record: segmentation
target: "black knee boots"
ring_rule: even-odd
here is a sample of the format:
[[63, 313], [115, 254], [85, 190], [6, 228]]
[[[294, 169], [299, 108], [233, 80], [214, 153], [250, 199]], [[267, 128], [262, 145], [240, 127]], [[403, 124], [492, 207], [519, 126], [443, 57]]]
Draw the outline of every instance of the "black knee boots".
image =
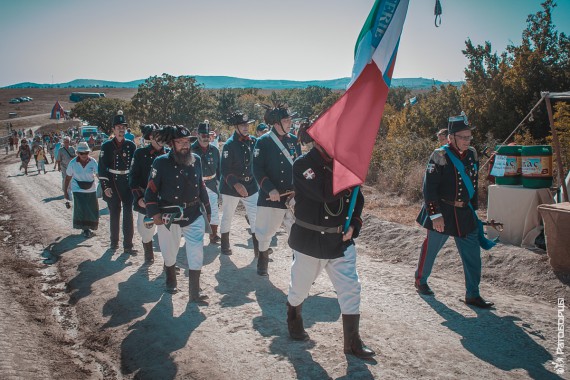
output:
[[269, 250], [265, 250], [267, 251], [260, 251], [259, 254], [257, 264], [257, 271], [258, 275], [263, 276], [268, 276], [268, 270], [269, 254]]
[[189, 270], [189, 302], [194, 302], [198, 303], [203, 302], [209, 297], [200, 291], [200, 278], [201, 270]]
[[351, 315], [343, 314], [342, 316], [343, 322], [344, 344], [344, 353], [353, 355], [359, 358], [368, 359], [375, 355], [375, 352], [364, 345], [359, 335], [359, 325], [360, 315], [358, 314]]
[[153, 246], [152, 239], [150, 242], [144, 243], [143, 241], [143, 248], [144, 252], [145, 264], [150, 264], [154, 263], [154, 259]]
[[222, 233], [221, 236], [221, 253], [225, 255], [231, 255], [232, 253], [232, 251], [230, 247], [229, 234], [229, 232], [225, 233]]
[[304, 341], [309, 339], [309, 337], [305, 330], [304, 331], [302, 316], [302, 304], [294, 307], [287, 302], [287, 321], [288, 329], [290, 337], [294, 340]]
[[166, 275], [166, 291], [171, 294], [174, 294], [178, 292], [177, 286], [176, 271], [176, 267], [177, 266], [174, 265], [170, 266], [164, 266], [164, 270]]

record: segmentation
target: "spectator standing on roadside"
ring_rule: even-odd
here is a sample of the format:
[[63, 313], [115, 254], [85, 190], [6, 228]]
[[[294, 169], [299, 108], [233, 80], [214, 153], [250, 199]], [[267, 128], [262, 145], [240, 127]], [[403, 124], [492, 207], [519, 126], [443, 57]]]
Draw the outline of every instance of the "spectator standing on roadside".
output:
[[54, 146], [53, 157], [54, 168], [52, 169], [56, 170], [57, 166], [57, 159], [58, 155], [61, 145], [60, 138], [56, 136], [54, 138]]
[[20, 147], [17, 152], [16, 155], [21, 159], [21, 163], [20, 170], [23, 168], [25, 172], [25, 175], [29, 175], [27, 170], [29, 162], [31, 158], [32, 154], [30, 147], [26, 138], [23, 138]]
[[249, 124], [255, 121], [240, 111], [234, 111], [227, 120], [228, 124], [235, 128], [235, 132], [228, 139], [223, 146], [220, 171], [221, 175], [220, 182], [220, 192], [222, 196], [222, 216], [220, 228], [221, 236], [221, 254], [232, 255], [229, 238], [232, 220], [239, 201], [245, 206], [251, 229], [251, 233], [255, 235], [255, 227], [258, 193], [258, 186], [253, 176], [252, 168], [253, 154], [253, 147], [256, 141], [255, 137], [249, 135]]
[[99, 159], [99, 177], [103, 192], [103, 199], [107, 202], [110, 216], [110, 249], [118, 249], [120, 228], [121, 210], [123, 215], [122, 225], [123, 233], [123, 244], [124, 252], [135, 256], [138, 252], [133, 247], [133, 236], [134, 232], [133, 219], [133, 195], [129, 186], [129, 173], [136, 146], [132, 141], [125, 139], [125, 129], [128, 124], [122, 111], [118, 111], [112, 120], [113, 126], [114, 138], [102, 143]]
[[[73, 228], [83, 230], [83, 236], [88, 238], [93, 235], [92, 230], [98, 230], [99, 214], [99, 207], [96, 195], [96, 189], [97, 185], [96, 180], [98, 170], [98, 166], [96, 160], [89, 156], [90, 148], [86, 142], [80, 142], [77, 148], [77, 157], [72, 159], [69, 163], [66, 170], [66, 177], [64, 181], [64, 187], [71, 187], [73, 194], [73, 200], [74, 204], [73, 211]], [[64, 196], [67, 201], [71, 200], [66, 192]]]
[[153, 124], [151, 125], [144, 125], [141, 129], [144, 139], [150, 142], [146, 147], [139, 148], [135, 151], [130, 173], [129, 178], [129, 183], [133, 196], [133, 208], [137, 213], [137, 230], [142, 239], [145, 259], [145, 263], [152, 264], [154, 260], [153, 244], [152, 239], [156, 232], [156, 225], [149, 228], [145, 226], [146, 206], [144, 197], [152, 164], [155, 158], [164, 154], [167, 152], [162, 143], [156, 140], [155, 135], [160, 129], [158, 125]]
[[443, 145], [447, 144], [448, 140], [447, 136], [448, 134], [448, 130], [446, 129], [441, 129], [437, 132], [436, 136], [438, 140], [439, 146], [443, 146]]
[[70, 188], [65, 186], [65, 180], [67, 167], [70, 161], [75, 158], [76, 154], [75, 150], [70, 144], [71, 139], [67, 135], [63, 140], [63, 146], [59, 150], [58, 154], [56, 157], [57, 169], [61, 172], [62, 176], [62, 189], [63, 193], [68, 195], [69, 199], [72, 199], [72, 192]]

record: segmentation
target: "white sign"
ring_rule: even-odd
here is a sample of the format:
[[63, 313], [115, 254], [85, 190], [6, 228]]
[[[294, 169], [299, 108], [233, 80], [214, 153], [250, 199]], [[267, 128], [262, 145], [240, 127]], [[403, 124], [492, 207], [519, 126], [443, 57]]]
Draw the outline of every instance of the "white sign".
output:
[[491, 171], [491, 175], [497, 177], [503, 177], [505, 173], [505, 169], [507, 162], [507, 156], [503, 155], [495, 155], [495, 158], [492, 170]]

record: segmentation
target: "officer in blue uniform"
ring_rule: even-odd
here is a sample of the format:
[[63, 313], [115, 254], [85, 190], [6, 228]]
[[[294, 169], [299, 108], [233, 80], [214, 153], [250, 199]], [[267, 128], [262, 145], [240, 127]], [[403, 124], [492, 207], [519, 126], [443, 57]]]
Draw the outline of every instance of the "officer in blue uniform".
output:
[[[418, 292], [423, 295], [434, 295], [427, 282], [437, 255], [449, 236], [453, 236], [461, 258], [465, 276], [466, 290], [465, 303], [471, 305], [482, 308], [490, 308], [494, 304], [484, 300], [479, 293], [479, 287], [481, 275], [481, 253], [478, 227], [474, 212], [477, 208], [478, 159], [476, 150], [470, 146], [474, 127], [470, 126], [464, 112], [461, 116], [449, 117], [448, 128], [448, 144], [435, 150], [431, 155], [427, 166], [423, 184], [424, 204], [416, 221], [427, 229], [427, 236], [422, 245], [418, 264], [415, 274], [415, 286]], [[453, 155], [463, 163], [466, 172], [475, 190], [474, 196], [470, 199], [466, 185], [459, 171], [448, 154]]]
[[137, 230], [141, 237], [143, 245], [145, 260], [146, 264], [152, 264], [154, 260], [153, 246], [152, 241], [153, 237], [156, 232], [156, 226], [149, 227], [145, 226], [144, 219], [146, 215], [146, 205], [144, 201], [144, 195], [147, 185], [152, 163], [156, 157], [163, 155], [166, 151], [162, 143], [155, 139], [155, 133], [160, 129], [157, 124], [143, 125], [141, 130], [144, 140], [149, 141], [148, 145], [137, 149], [134, 154], [129, 180], [129, 184], [133, 195], [133, 208], [137, 213]]
[[125, 252], [135, 256], [137, 252], [133, 247], [133, 211], [132, 207], [133, 197], [129, 184], [129, 173], [136, 146], [132, 141], [125, 139], [125, 129], [127, 125], [126, 119], [122, 111], [118, 111], [113, 120], [113, 126], [114, 138], [102, 144], [98, 163], [99, 167], [99, 177], [103, 192], [103, 199], [107, 202], [110, 216], [110, 245], [111, 249], [118, 249], [119, 233], [119, 224], [122, 208], [123, 214], [123, 246]]
[[163, 257], [166, 276], [166, 290], [170, 293], [177, 293], [176, 269], [175, 265], [181, 237], [184, 236], [189, 269], [189, 290], [190, 302], [200, 302], [209, 297], [200, 292], [200, 276], [203, 263], [203, 243], [206, 224], [211, 212], [208, 195], [203, 179], [201, 162], [200, 157], [191, 152], [191, 136], [189, 130], [182, 126], [167, 126], [157, 133], [156, 138], [172, 148], [170, 152], [159, 157], [154, 160], [144, 198], [146, 203], [147, 215], [153, 218], [154, 224], [158, 226], [157, 231], [160, 247]]
[[245, 207], [251, 229], [254, 244], [257, 244], [255, 238], [256, 213], [258, 194], [258, 185], [254, 178], [252, 170], [253, 150], [255, 143], [255, 137], [249, 135], [249, 124], [255, 122], [241, 111], [234, 111], [227, 120], [228, 124], [235, 128], [235, 132], [228, 139], [223, 146], [220, 167], [221, 176], [220, 181], [220, 192], [222, 196], [222, 218], [220, 227], [221, 233], [221, 253], [229, 256], [232, 252], [230, 247], [229, 234], [233, 217], [237, 206], [240, 200]]
[[264, 117], [264, 121], [271, 126], [271, 131], [259, 137], [254, 147], [253, 172], [260, 189], [258, 198], [255, 230], [258, 247], [254, 246], [255, 253], [258, 257], [257, 268], [257, 273], [262, 276], [268, 276], [269, 246], [272, 238], [283, 222], [289, 234], [294, 217], [288, 206], [290, 200], [294, 197], [292, 168], [294, 160], [301, 155], [301, 150], [296, 137], [288, 132], [292, 124], [292, 115], [284, 104], [278, 104], [274, 106], [263, 105], [266, 109]]
[[210, 244], [220, 244], [220, 238], [217, 233], [220, 220], [219, 215], [218, 201], [219, 195], [220, 167], [220, 153], [217, 147], [210, 142], [210, 125], [207, 119], [204, 122], [199, 124], [197, 141], [192, 144], [192, 152], [196, 154], [201, 158], [203, 177], [209, 197], [212, 212], [210, 223], [212, 231], [209, 237]]
[[[303, 327], [302, 314], [302, 304], [307, 297], [311, 286], [322, 270], [326, 271], [336, 291], [342, 315], [344, 339], [344, 352], [364, 359], [372, 357], [376, 353], [363, 344], [359, 334], [361, 284], [356, 268], [356, 249], [354, 240], [359, 234], [362, 224], [361, 215], [364, 203], [362, 192], [358, 192], [354, 209], [347, 232], [343, 232], [343, 227], [348, 216], [351, 191], [346, 190], [336, 195], [333, 194], [332, 160], [323, 148], [314, 142], [311, 150], [293, 162], [293, 182], [295, 193], [295, 222], [292, 226], [288, 244], [293, 250], [294, 257], [291, 268], [291, 278], [287, 301], [287, 320], [290, 337], [295, 340], [308, 340], [308, 335]], [[299, 130], [299, 138], [303, 144], [312, 142], [312, 138], [305, 132], [310, 123], [304, 123]]]

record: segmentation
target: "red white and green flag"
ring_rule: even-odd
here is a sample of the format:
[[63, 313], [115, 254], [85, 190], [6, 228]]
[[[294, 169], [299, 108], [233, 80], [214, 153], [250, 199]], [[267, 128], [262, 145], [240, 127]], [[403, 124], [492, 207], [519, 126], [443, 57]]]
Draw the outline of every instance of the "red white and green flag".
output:
[[376, 137], [380, 124], [391, 81], [401, 34], [408, 7], [409, 0], [376, 0], [358, 38], [355, 49], [355, 58], [351, 82], [343, 96], [314, 122], [308, 132], [318, 144], [324, 148], [333, 159], [333, 190], [335, 194], [345, 189], [360, 185], [365, 181]]

